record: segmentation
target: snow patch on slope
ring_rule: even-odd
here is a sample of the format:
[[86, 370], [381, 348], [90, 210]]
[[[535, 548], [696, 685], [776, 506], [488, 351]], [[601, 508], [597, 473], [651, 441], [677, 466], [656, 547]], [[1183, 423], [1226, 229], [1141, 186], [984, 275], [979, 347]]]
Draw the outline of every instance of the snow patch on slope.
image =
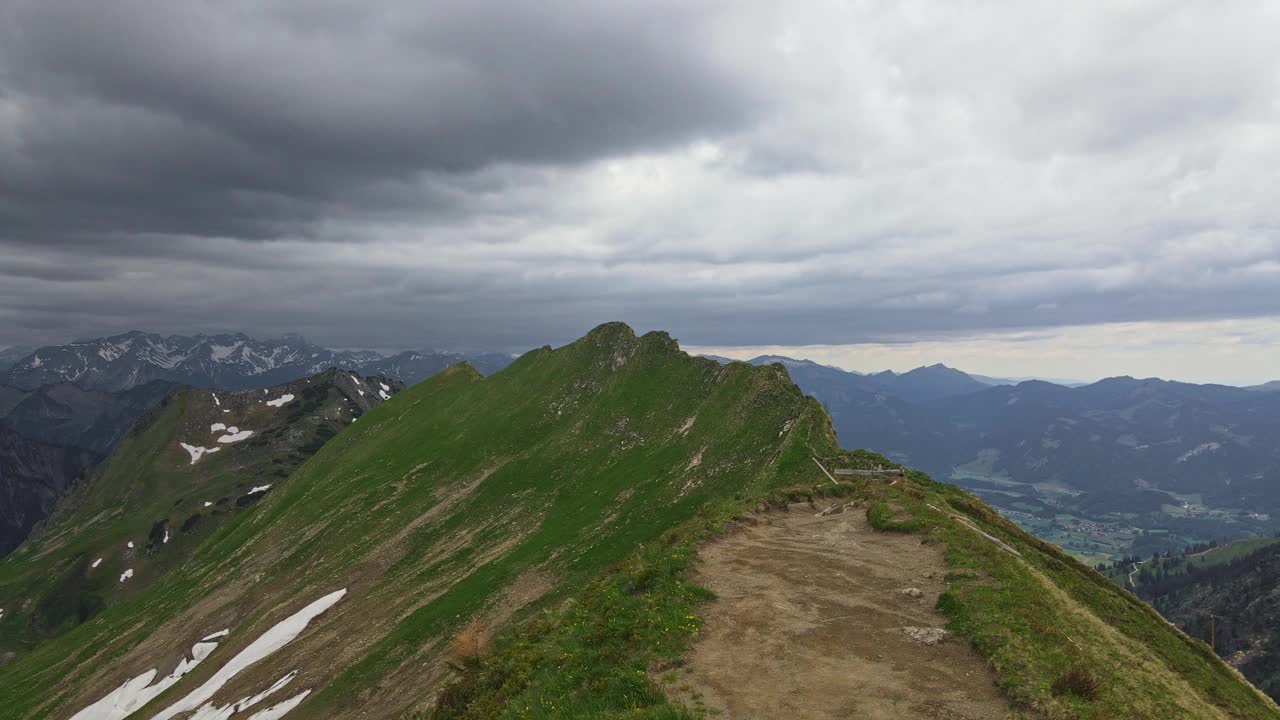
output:
[[320, 598], [269, 629], [229, 661], [203, 684], [178, 701], [156, 715], [152, 720], [170, 720], [180, 714], [194, 710], [207, 702], [224, 685], [244, 669], [276, 652], [300, 635], [311, 621], [337, 603], [348, 591], [344, 588]]
[[277, 720], [299, 705], [312, 691], [308, 689], [294, 696], [283, 702], [252, 715], [248, 720]]
[[293, 394], [285, 394], [280, 397], [266, 402], [266, 405], [276, 407], [280, 407], [296, 398]]
[[1200, 445], [1185, 453], [1175, 460], [1176, 463], [1184, 463], [1193, 457], [1203, 454], [1219, 450], [1222, 445], [1218, 442], [1208, 442]]
[[159, 672], [155, 669], [151, 669], [126, 682], [100, 700], [76, 713], [70, 720], [121, 720], [146, 704], [176, 683], [208, 656], [218, 644], [203, 641], [192, 646], [192, 656], [190, 660], [183, 658], [173, 672], [152, 685], [152, 681]]
[[[253, 696], [248, 696], [228, 705], [219, 707], [208, 702], [193, 713], [188, 720], [226, 720], [239, 712], [254, 706], [290, 683], [296, 676], [297, 672], [293, 671], [278, 680], [265, 690]], [[258, 713], [251, 717], [258, 717], [262, 713]]]
[[216, 452], [221, 449], [216, 447], [212, 448], [207, 448], [200, 446], [196, 446], [185, 443], [180, 443], [181, 447], [188, 452], [191, 458], [190, 463], [193, 466], [204, 454]]
[[227, 428], [228, 435], [218, 437], [217, 442], [224, 444], [229, 444], [239, 442], [249, 438], [254, 434], [252, 430], [240, 430], [235, 427]]

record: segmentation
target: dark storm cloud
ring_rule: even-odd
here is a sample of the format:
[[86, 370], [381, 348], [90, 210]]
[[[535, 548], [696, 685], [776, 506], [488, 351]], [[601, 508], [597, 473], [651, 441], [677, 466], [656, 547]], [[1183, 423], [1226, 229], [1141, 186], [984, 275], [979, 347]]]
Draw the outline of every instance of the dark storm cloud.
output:
[[1273, 176], [1280, 159], [1280, 18], [1262, 2], [1153, 2], [1131, 7], [1054, 3], [800, 4], [763, 0], [728, 2], [261, 2], [0, 0], [0, 343], [33, 344], [125, 330], [299, 332], [333, 345], [523, 348], [570, 340], [601, 321], [621, 319], [704, 345], [899, 343], [1018, 329], [1020, 346], [1061, 336], [1052, 329], [1130, 321], [1209, 321], [1280, 316], [1280, 209]]
[[573, 164], [607, 153], [658, 147], [701, 133], [716, 133], [743, 123], [753, 110], [751, 93], [708, 51], [713, 13], [675, 2], [609, 5], [575, 2], [497, 4], [489, 2], [312, 3], [20, 0], [3, 9], [0, 26], [0, 211], [9, 240], [40, 242], [105, 233], [193, 234], [261, 238], [303, 233], [311, 221], [343, 212], [375, 212], [403, 207], [455, 210], [456, 195], [420, 185], [422, 177], [455, 175], [502, 163]]

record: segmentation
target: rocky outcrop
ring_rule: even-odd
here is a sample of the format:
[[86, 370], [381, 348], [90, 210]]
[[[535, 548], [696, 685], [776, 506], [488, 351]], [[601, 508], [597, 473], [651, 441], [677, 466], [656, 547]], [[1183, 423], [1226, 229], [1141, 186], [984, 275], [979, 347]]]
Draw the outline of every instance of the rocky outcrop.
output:
[[51, 445], [32, 440], [0, 426], [0, 556], [5, 555], [20, 543], [36, 524], [48, 516], [56, 502], [79, 477], [100, 458], [90, 451]]

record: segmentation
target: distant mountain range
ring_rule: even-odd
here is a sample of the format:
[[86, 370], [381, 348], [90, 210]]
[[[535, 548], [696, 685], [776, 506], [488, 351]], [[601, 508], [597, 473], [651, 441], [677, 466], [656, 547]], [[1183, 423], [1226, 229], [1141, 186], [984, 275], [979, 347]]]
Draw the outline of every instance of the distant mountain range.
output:
[[[831, 365], [823, 365], [810, 360], [801, 360], [779, 355], [763, 355], [744, 361], [756, 365], [777, 362], [786, 366], [815, 365], [858, 376], [872, 378], [892, 378], [910, 374], [914, 377], [929, 379], [949, 375], [954, 387], [962, 386], [971, 389], [980, 389], [984, 386], [1012, 385], [1035, 380], [1049, 382], [1067, 387], [1077, 387], [1090, 384], [1084, 381], [1034, 376], [1010, 378], [996, 377], [960, 371], [940, 363], [916, 368], [906, 373], [897, 373], [889, 370], [871, 373], [847, 370]], [[735, 359], [713, 354], [699, 355], [723, 363], [740, 361]], [[1280, 389], [1280, 380], [1267, 385], [1274, 385], [1276, 389]], [[1257, 386], [1253, 389], [1266, 389], [1268, 386]]]
[[[871, 392], [889, 392], [900, 398], [916, 401], [925, 401], [977, 392], [991, 386], [995, 380], [990, 378], [979, 379], [959, 370], [940, 364], [921, 367], [900, 374], [889, 370], [876, 373], [864, 374], [810, 361], [775, 355], [763, 355], [744, 361], [754, 365], [781, 364], [789, 370], [798, 384], [804, 387], [800, 377], [809, 381], [828, 382], [847, 385]], [[713, 355], [704, 356], [722, 363], [735, 362], [731, 359]]]
[[168, 336], [135, 331], [114, 336], [38, 348], [17, 359], [0, 375], [0, 383], [28, 391], [55, 383], [73, 383], [86, 390], [121, 391], [159, 380], [187, 386], [234, 390], [266, 387], [308, 376], [331, 367], [384, 376], [412, 385], [452, 364], [467, 360], [484, 374], [495, 372], [511, 362], [511, 356], [493, 353], [466, 354], [462, 353], [407, 351], [387, 358], [373, 351], [342, 351], [317, 346], [296, 335], [273, 340], [258, 340], [243, 334]]
[[368, 360], [358, 364], [356, 369], [363, 374], [379, 375], [398, 380], [406, 385], [413, 385], [434, 375], [448, 367], [466, 361], [483, 375], [490, 375], [508, 366], [514, 359], [511, 355], [498, 353], [468, 353], [405, 351], [389, 357]]
[[416, 383], [464, 360], [486, 375], [498, 371], [511, 362], [510, 355], [407, 351], [388, 357], [369, 351], [339, 351], [316, 346], [297, 336], [262, 341], [240, 334], [173, 336], [134, 332], [30, 350], [8, 348], [0, 356], [0, 467], [0, 557], [19, 543], [76, 481], [105, 457], [138, 420], [182, 386], [232, 391], [276, 386], [313, 376], [332, 367], [395, 381], [398, 386]]
[[1085, 557], [1113, 558], [1136, 549], [1147, 553], [1216, 538], [1272, 533], [1280, 526], [1280, 410], [1280, 393], [1234, 387], [1118, 377], [1074, 388], [1041, 381], [992, 386], [956, 369], [936, 364], [903, 373], [858, 374], [803, 360], [763, 355], [748, 362], [757, 365], [780, 362], [804, 391], [821, 401], [831, 414], [844, 447], [872, 449], [976, 492], [1027, 527]]
[[1007, 378], [993, 377], [972, 373], [965, 373], [974, 379], [985, 384], [993, 386], [998, 385], [1015, 385], [1023, 382], [1034, 381], [1042, 381], [1066, 387], [1080, 387], [1091, 383], [1084, 381], [1058, 378], [1031, 376]]

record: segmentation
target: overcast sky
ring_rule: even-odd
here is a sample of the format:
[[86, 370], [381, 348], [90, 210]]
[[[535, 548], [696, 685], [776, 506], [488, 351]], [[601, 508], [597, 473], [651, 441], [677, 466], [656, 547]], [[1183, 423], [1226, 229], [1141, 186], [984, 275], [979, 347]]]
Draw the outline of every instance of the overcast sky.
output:
[[991, 374], [1090, 377], [1121, 373], [1246, 383], [1280, 376], [1280, 4], [1273, 2], [773, 2], [765, 0], [495, 3], [472, 0], [223, 0], [0, 0], [0, 344], [32, 345], [134, 329], [173, 332], [240, 330], [263, 336], [296, 331], [329, 345], [515, 350], [565, 342], [606, 320], [668, 330], [686, 345], [733, 354], [769, 348], [862, 370], [940, 361]]

